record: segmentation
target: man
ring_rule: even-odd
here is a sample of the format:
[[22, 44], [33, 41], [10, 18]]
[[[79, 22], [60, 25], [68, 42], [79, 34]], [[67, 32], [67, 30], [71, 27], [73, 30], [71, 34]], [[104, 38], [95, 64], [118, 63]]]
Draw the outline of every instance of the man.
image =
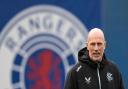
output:
[[93, 28], [89, 33], [87, 39], [87, 44], [86, 42], [87, 47], [84, 48], [79, 51], [78, 56], [78, 62], [69, 72], [66, 80], [64, 89], [124, 89], [124, 88], [121, 75], [118, 69], [115, 64], [109, 61], [105, 56], [104, 52], [106, 45], [104, 34], [102, 30], [97, 28]]

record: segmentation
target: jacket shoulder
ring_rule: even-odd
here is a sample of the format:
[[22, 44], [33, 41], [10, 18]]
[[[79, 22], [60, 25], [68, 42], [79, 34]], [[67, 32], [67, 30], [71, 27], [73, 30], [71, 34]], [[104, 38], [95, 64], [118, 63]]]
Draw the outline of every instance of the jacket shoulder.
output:
[[108, 61], [108, 63], [107, 68], [116, 75], [117, 78], [121, 78], [121, 73], [119, 69], [117, 64], [116, 63], [112, 61]]
[[78, 89], [77, 86], [77, 82], [76, 75], [77, 77], [76, 69], [78, 68], [79, 64], [78, 62], [77, 64], [76, 64], [69, 70], [67, 74], [65, 83], [64, 88], [65, 89]]
[[69, 73], [73, 73], [76, 72], [82, 67], [80, 63], [79, 62], [73, 66], [69, 71]]
[[114, 61], [112, 61], [108, 60], [108, 65], [107, 66], [116, 71], [119, 71], [118, 66]]

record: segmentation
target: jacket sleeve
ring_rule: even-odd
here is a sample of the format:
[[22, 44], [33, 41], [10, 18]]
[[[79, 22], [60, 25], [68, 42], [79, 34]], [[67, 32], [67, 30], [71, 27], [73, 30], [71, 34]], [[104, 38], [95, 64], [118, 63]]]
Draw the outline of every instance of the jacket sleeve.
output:
[[119, 89], [125, 89], [124, 86], [124, 85], [121, 74], [119, 71]]
[[118, 87], [116, 88], [119, 89], [125, 89], [124, 86], [124, 85], [121, 73], [119, 70], [118, 66], [116, 65], [115, 65], [117, 72], [116, 70], [117, 79], [119, 80], [115, 81], [118, 83], [116, 83]]
[[76, 72], [72, 70], [70, 70], [67, 75], [66, 81], [65, 82], [64, 89], [78, 89], [77, 86], [78, 86], [76, 80], [77, 82], [76, 77], [76, 73], [75, 75]]

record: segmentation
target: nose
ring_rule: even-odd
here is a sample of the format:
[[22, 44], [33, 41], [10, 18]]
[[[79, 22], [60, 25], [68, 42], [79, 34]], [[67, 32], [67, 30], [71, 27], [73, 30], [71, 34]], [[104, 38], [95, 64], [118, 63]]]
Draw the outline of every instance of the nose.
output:
[[98, 50], [98, 45], [96, 44], [95, 43], [94, 50]]

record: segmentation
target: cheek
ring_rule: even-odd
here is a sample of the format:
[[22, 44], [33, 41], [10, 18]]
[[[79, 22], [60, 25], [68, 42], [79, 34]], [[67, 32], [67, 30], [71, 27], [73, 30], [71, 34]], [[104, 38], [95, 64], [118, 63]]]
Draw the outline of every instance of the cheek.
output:
[[104, 51], [105, 48], [103, 47], [99, 49], [101, 52], [105, 52]]
[[87, 51], [88, 50], [90, 51], [94, 49], [89, 45], [87, 47]]
[[89, 50], [89, 54], [90, 56], [93, 52], [93, 49], [89, 49], [88, 52]]
[[92, 47], [89, 48], [90, 53], [96, 50]]
[[103, 50], [104, 52], [105, 48], [105, 46], [104, 44], [101, 48], [101, 50]]

